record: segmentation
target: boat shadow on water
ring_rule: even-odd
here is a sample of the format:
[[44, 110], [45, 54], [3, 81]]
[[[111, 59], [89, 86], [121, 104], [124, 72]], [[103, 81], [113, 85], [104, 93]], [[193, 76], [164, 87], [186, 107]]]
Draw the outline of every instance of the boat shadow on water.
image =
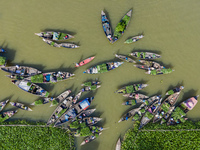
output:
[[192, 97], [193, 96], [197, 96], [198, 94], [198, 90], [190, 89], [192, 90], [190, 90], [186, 92], [183, 91], [183, 98], [181, 99], [179, 99], [178, 104]]
[[7, 63], [7, 65], [10, 65], [13, 60], [14, 60], [15, 56], [17, 50], [9, 48], [8, 49], [8, 45], [3, 46], [5, 45], [3, 43], [0, 47], [1, 48], [5, 50], [6, 50], [6, 52], [0, 55], [6, 57]]

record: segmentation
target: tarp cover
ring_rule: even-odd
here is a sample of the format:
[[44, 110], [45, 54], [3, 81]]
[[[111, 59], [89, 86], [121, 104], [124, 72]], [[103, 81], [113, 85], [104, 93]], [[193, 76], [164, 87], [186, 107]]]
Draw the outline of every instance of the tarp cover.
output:
[[88, 98], [85, 99], [79, 103], [82, 109], [84, 109], [86, 108], [90, 105], [90, 101], [89, 103]]
[[28, 91], [30, 89], [31, 85], [29, 86], [27, 85], [28, 81], [21, 81], [18, 86], [22, 89], [26, 91]]

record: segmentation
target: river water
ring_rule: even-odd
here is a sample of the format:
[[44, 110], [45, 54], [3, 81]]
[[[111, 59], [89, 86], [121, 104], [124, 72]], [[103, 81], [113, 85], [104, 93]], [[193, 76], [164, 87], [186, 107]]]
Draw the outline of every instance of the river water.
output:
[[[50, 92], [52, 96], [56, 96], [67, 89], [71, 89], [73, 94], [77, 93], [82, 82], [89, 80], [97, 79], [102, 82], [102, 87], [95, 92], [84, 94], [81, 99], [93, 95], [95, 99], [91, 107], [97, 109], [94, 115], [104, 118], [98, 125], [107, 128], [99, 138], [92, 142], [81, 147], [79, 146], [83, 138], [76, 138], [76, 145], [77, 149], [86, 150], [110, 150], [114, 149], [118, 138], [122, 138], [124, 134], [133, 124], [130, 120], [125, 122], [117, 123], [121, 116], [132, 107], [122, 106], [121, 103], [127, 99], [120, 95], [113, 92], [124, 85], [132, 83], [146, 83], [150, 85], [141, 92], [150, 96], [157, 94], [164, 94], [169, 89], [178, 85], [184, 85], [185, 88], [179, 99], [179, 102], [191, 96], [198, 95], [200, 87], [199, 67], [200, 61], [199, 39], [200, 29], [200, 1], [196, 0], [188, 1], [187, 0], [149, 1], [142, 0], [138, 1], [130, 1], [126, 0], [122, 1], [112, 0], [108, 1], [104, 0], [100, 1], [89, 0], [86, 2], [79, 0], [74, 1], [64, 0], [60, 0], [56, 2], [52, 0], [45, 0], [41, 1], [37, 0], [32, 1], [18, 0], [0, 1], [0, 27], [1, 31], [0, 38], [0, 46], [7, 50], [6, 56], [10, 64], [14, 64], [25, 65], [37, 68], [43, 72], [54, 71], [68, 71], [77, 74], [74, 79], [62, 82], [56, 84], [40, 85]], [[169, 67], [171, 67], [176, 71], [166, 75], [154, 76], [146, 75], [144, 71], [133, 67], [133, 64], [125, 63], [120, 67], [107, 73], [94, 75], [83, 74], [83, 71], [92, 66], [103, 62], [115, 60], [114, 53], [127, 54], [137, 50], [141, 50], [157, 52], [163, 56], [158, 61]], [[106, 10], [113, 29], [127, 11], [133, 8], [132, 17], [129, 26], [122, 37], [115, 44], [110, 44], [104, 34], [101, 23], [101, 10]], [[1, 101], [8, 98], [12, 101], [22, 102], [26, 104], [30, 104], [40, 98], [23, 91], [11, 83], [9, 78], [5, 77], [7, 73], [0, 71], [0, 89]], [[67, 32], [75, 36], [75, 38], [69, 41], [81, 46], [77, 49], [55, 48], [48, 45], [39, 38], [33, 34], [40, 31], [51, 30]], [[50, 108], [50, 104], [34, 106], [32, 112], [28, 112], [21, 110], [12, 118], [14, 119], [21, 118], [30, 120], [41, 121], [46, 121], [54, 110], [55, 106]], [[77, 69], [74, 68], [74, 63], [93, 55], [97, 56], [91, 63]], [[125, 39], [143, 32], [145, 37], [141, 40], [133, 44], [124, 44]], [[192, 111], [188, 113], [188, 117], [193, 120], [200, 118], [199, 114], [200, 104], [198, 104]], [[14, 109], [9, 104], [4, 110]]]

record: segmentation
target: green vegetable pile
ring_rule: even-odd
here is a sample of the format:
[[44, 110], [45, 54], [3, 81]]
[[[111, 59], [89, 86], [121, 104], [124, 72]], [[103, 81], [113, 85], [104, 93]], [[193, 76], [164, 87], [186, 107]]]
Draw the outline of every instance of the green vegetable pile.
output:
[[43, 83], [43, 74], [39, 74], [37, 75], [31, 76], [31, 82], [36, 83]]

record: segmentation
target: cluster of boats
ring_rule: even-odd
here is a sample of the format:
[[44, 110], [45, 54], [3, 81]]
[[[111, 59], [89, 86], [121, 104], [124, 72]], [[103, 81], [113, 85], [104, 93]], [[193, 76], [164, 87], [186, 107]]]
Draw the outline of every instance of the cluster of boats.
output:
[[77, 48], [80, 46], [70, 43], [56, 43], [58, 42], [66, 40], [73, 38], [75, 37], [73, 36], [72, 35], [60, 32], [52, 31], [48, 31], [44, 32], [36, 33], [34, 34], [42, 38], [44, 42], [54, 47], [58, 47], [58, 48], [62, 47], [67, 48]]
[[183, 122], [185, 122], [186, 119], [187, 121], [186, 114], [188, 111], [193, 109], [197, 103], [197, 100], [198, 96], [195, 96], [188, 99], [178, 105], [175, 105], [179, 97], [181, 92], [184, 88], [185, 87], [181, 86], [170, 90], [166, 93], [166, 97], [163, 101], [161, 95], [157, 95], [150, 97], [147, 96], [139, 93], [135, 93], [135, 91], [132, 92], [134, 93], [126, 94], [125, 93], [127, 92], [120, 91], [120, 93], [124, 93], [125, 95], [123, 95], [123, 96], [131, 98], [132, 99], [125, 102], [121, 104], [124, 105], [131, 105], [133, 106], [138, 105], [140, 106], [129, 111], [125, 114], [122, 117], [118, 122], [119, 122], [127, 120], [132, 117], [132, 121], [135, 121], [140, 120], [140, 125], [139, 129], [140, 129], [152, 120], [153, 120], [153, 123], [159, 122], [159, 120], [161, 124], [166, 123], [168, 124], [166, 125], [174, 125]]

